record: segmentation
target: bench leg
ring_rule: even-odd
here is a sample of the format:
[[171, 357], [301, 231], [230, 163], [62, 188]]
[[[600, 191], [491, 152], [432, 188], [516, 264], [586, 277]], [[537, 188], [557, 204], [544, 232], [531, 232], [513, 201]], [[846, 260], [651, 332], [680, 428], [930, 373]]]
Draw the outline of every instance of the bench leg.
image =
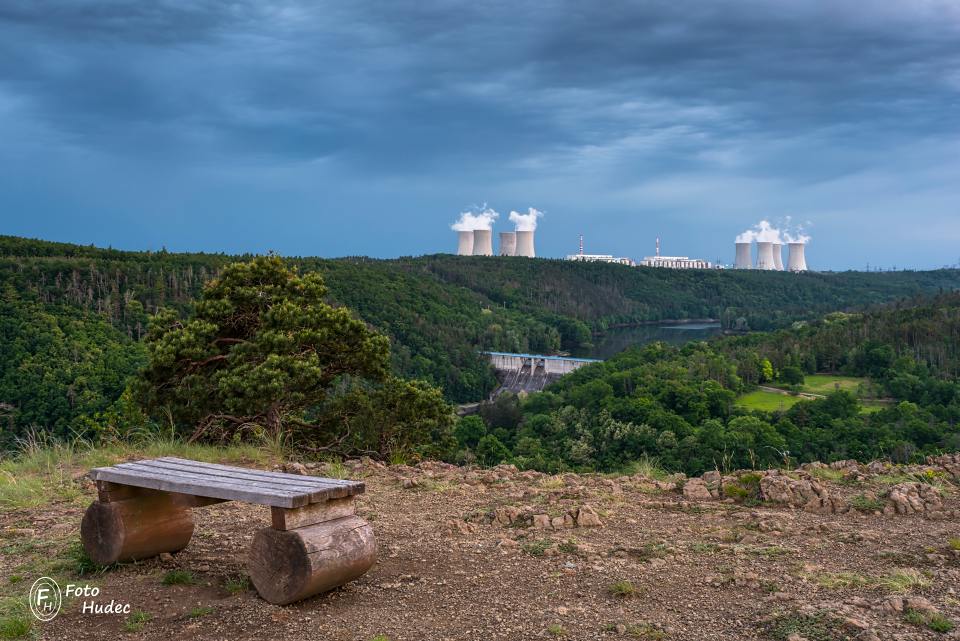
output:
[[337, 587], [362, 576], [376, 561], [376, 545], [372, 527], [358, 516], [347, 516], [285, 531], [272, 528], [261, 529], [256, 534], [251, 548], [248, 567], [251, 580], [261, 597], [272, 604], [285, 605]]
[[176, 552], [186, 547], [192, 535], [194, 526], [189, 510], [168, 494], [158, 492], [121, 500], [108, 502], [96, 501], [91, 504], [84, 515], [81, 526], [81, 536], [84, 547], [91, 559], [97, 564], [109, 564], [119, 561], [130, 561], [152, 557], [164, 552]]

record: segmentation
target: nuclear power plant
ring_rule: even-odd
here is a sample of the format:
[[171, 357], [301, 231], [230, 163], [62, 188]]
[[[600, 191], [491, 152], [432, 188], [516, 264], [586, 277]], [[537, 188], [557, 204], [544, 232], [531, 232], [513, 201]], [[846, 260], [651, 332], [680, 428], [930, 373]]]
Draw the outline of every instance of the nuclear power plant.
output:
[[502, 232], [499, 234], [500, 242], [500, 246], [499, 256], [514, 256], [516, 252], [517, 239], [516, 232]]
[[792, 242], [788, 244], [788, 270], [794, 272], [808, 271], [805, 256], [805, 247], [806, 243], [800, 242]]
[[[788, 259], [786, 269], [792, 272], [802, 272], [808, 270], [805, 257], [805, 247], [811, 238], [801, 232], [793, 233], [775, 228], [765, 220], [736, 237], [734, 269], [752, 269], [776, 271], [783, 271], [784, 267], [782, 255], [784, 240], [788, 246]], [[755, 242], [757, 249], [756, 263], [751, 261], [751, 246]]]
[[458, 246], [457, 255], [473, 255], [474, 239], [474, 230], [465, 231], [458, 231]]
[[[458, 244], [457, 255], [490, 256], [494, 255], [492, 243], [493, 233], [493, 224], [500, 214], [485, 206], [478, 212], [463, 212], [457, 222], [450, 227], [458, 233]], [[499, 232], [499, 256], [519, 256], [532, 258], [536, 256], [534, 237], [538, 219], [543, 213], [531, 207], [526, 215], [512, 210], [508, 219], [515, 224], [515, 232]]]
[[736, 251], [734, 269], [752, 269], [751, 246], [751, 242], [738, 242], [736, 244]]

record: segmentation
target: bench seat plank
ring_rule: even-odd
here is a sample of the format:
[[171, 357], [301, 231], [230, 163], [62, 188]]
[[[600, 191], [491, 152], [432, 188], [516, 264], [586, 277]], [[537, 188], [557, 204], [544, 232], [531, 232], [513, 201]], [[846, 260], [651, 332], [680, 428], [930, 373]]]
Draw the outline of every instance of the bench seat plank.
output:
[[163, 457], [149, 460], [159, 462], [166, 462], [194, 466], [231, 472], [242, 472], [266, 478], [295, 479], [305, 479], [311, 482], [321, 482], [325, 484], [349, 486], [364, 485], [359, 481], [309, 476], [277, 472], [266, 471], [257, 469], [194, 461], [175, 457]]
[[116, 467], [121, 467], [135, 465], [141, 468], [146, 467], [162, 472], [176, 474], [180, 473], [198, 475], [216, 480], [243, 481], [257, 484], [264, 487], [271, 487], [301, 491], [315, 492], [323, 490], [333, 490], [342, 488], [343, 486], [326, 484], [322, 479], [299, 475], [290, 475], [290, 479], [266, 478], [250, 474], [238, 467], [236, 472], [216, 469], [207, 469], [194, 466], [188, 466], [167, 462], [147, 460], [120, 464]]
[[281, 473], [262, 473], [244, 468], [201, 463], [168, 457], [121, 464], [110, 467], [92, 469], [90, 475], [93, 480], [203, 497], [227, 500], [237, 500], [274, 507], [295, 508], [362, 493], [365, 488], [364, 483]]

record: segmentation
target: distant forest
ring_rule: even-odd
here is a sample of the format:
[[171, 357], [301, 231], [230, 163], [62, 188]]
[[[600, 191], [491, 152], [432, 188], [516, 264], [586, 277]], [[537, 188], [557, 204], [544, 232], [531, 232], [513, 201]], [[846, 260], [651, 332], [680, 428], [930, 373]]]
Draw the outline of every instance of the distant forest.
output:
[[[880, 273], [787, 273], [740, 271], [684, 271], [538, 259], [436, 255], [387, 261], [359, 257], [335, 259], [287, 258], [302, 271], [319, 271], [324, 276], [332, 303], [343, 306], [390, 339], [393, 371], [400, 377], [421, 379], [441, 388], [450, 402], [483, 400], [496, 386], [495, 376], [477, 350], [552, 352], [580, 348], [611, 327], [669, 319], [716, 318], [725, 326], [773, 331], [838, 310], [852, 310], [960, 289], [960, 270]], [[108, 407], [122, 393], [126, 379], [144, 364], [143, 339], [150, 315], [165, 307], [187, 315], [204, 286], [229, 263], [247, 256], [122, 251], [0, 236], [0, 420], [7, 421], [9, 435], [36, 426], [62, 433], [77, 429], [81, 418]]]
[[[460, 461], [476, 461], [489, 465], [509, 461], [520, 466], [555, 472], [569, 469], [621, 471], [647, 456], [670, 469], [696, 474], [713, 469], [730, 470], [815, 461], [890, 459], [903, 464], [931, 454], [960, 450], [960, 294], [947, 294], [913, 305], [892, 305], [861, 314], [832, 313], [823, 319], [784, 330], [691, 343], [679, 348], [658, 343], [629, 349], [604, 362], [584, 367], [561, 379], [545, 391], [522, 399], [505, 395], [481, 409], [480, 417], [466, 417], [457, 428]], [[738, 404], [737, 397], [761, 384], [789, 387], [811, 374], [828, 371], [859, 378], [885, 400], [867, 410], [851, 391], [841, 390], [776, 411], [751, 410]]]

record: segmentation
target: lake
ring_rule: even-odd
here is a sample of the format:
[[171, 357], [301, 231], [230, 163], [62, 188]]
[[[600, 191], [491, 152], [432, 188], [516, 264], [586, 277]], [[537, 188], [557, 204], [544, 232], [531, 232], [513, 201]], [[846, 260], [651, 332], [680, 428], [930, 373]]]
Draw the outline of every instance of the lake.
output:
[[693, 340], [706, 340], [723, 332], [720, 323], [699, 323], [648, 325], [611, 329], [603, 336], [594, 338], [595, 345], [592, 349], [575, 351], [572, 355], [576, 357], [606, 359], [633, 345], [642, 345], [659, 341], [676, 345], [680, 345]]

